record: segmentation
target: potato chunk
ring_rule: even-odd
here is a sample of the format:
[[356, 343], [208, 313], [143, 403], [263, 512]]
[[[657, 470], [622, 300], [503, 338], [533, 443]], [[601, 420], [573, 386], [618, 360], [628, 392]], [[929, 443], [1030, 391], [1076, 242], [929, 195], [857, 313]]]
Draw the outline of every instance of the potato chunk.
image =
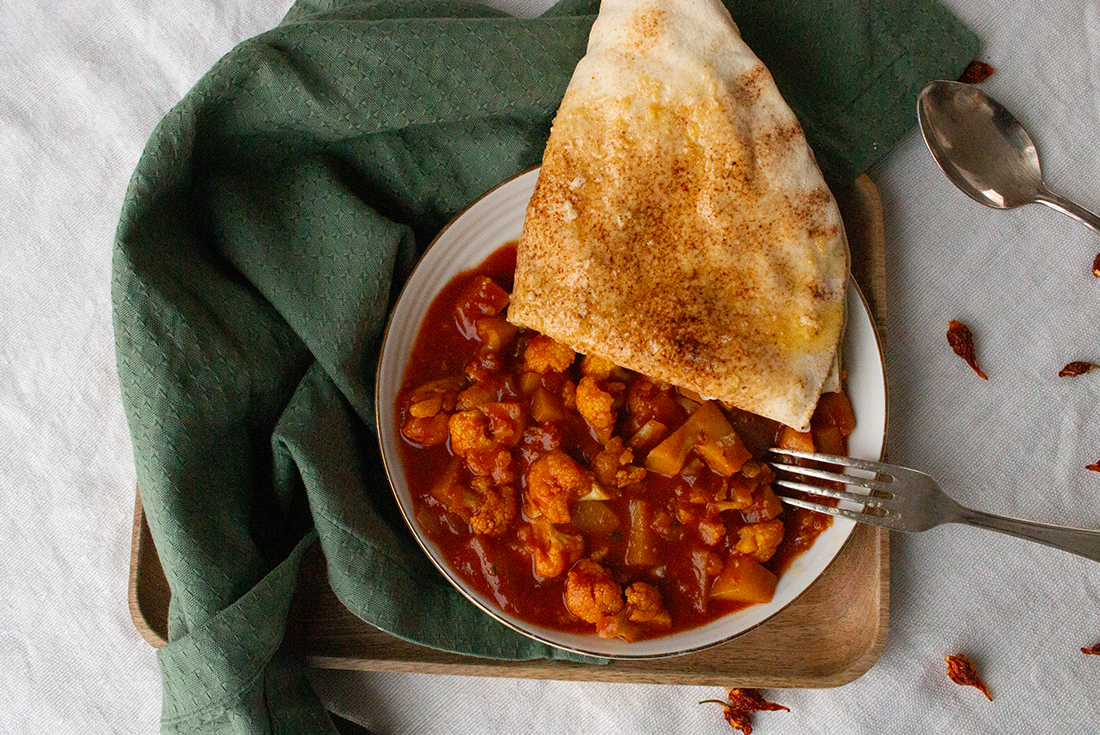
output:
[[473, 339], [477, 334], [476, 322], [483, 317], [496, 317], [509, 303], [509, 294], [487, 276], [481, 275], [474, 278], [456, 304], [454, 314], [455, 324], [465, 339]]
[[716, 402], [708, 401], [695, 410], [683, 425], [648, 453], [645, 465], [647, 469], [669, 476], [678, 474], [682, 469], [693, 448], [716, 473], [728, 477], [739, 471], [751, 455], [719, 408]]
[[733, 553], [727, 561], [721, 573], [715, 581], [708, 596], [712, 598], [753, 604], [770, 602], [774, 594], [777, 583], [777, 577], [752, 557]]
[[815, 450], [812, 433], [810, 432], [799, 432], [788, 426], [783, 426], [779, 437], [777, 446], [782, 449], [787, 449], [814, 453]]
[[643, 567], [650, 567], [658, 564], [658, 551], [652, 530], [650, 525], [652, 520], [650, 503], [642, 498], [631, 498], [628, 502], [629, 526], [626, 540], [625, 563], [630, 566]]
[[499, 351], [510, 343], [518, 331], [518, 327], [511, 324], [501, 316], [483, 318], [476, 321], [475, 326], [478, 340], [489, 349]]

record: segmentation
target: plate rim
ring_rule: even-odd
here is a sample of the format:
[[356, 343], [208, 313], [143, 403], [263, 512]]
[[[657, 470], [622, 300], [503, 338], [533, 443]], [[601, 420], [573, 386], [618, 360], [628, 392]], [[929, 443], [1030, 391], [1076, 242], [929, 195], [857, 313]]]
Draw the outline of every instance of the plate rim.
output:
[[[502, 612], [465, 588], [465, 581], [456, 578], [456, 573], [427, 546], [426, 539], [417, 530], [415, 518], [410, 516], [395, 485], [392, 468], [385, 451], [386, 441], [383, 430], [381, 391], [384, 360], [397, 308], [432, 249], [447, 232], [474, 207], [501, 189], [528, 175], [537, 174], [542, 166], [535, 166], [512, 175], [484, 192], [462, 208], [440, 229], [425, 248], [408, 274], [387, 316], [376, 366], [374, 392], [376, 433], [386, 478], [402, 516], [417, 544], [448, 583], [470, 602], [497, 622], [530, 639], [556, 649], [595, 658], [614, 660], [646, 660], [672, 658], [692, 654], [722, 645], [767, 623], [799, 599], [826, 575], [851, 541], [857, 522], [834, 517], [833, 521], [852, 523], [842, 543], [818, 574], [801, 590], [783, 605], [764, 618], [728, 636], [690, 648], [675, 651], [632, 654], [598, 652], [551, 640], [534, 631], [525, 629], [502, 616]], [[850, 267], [851, 255], [842, 221], [842, 232], [849, 255], [848, 287], [853, 288], [868, 320], [878, 357], [877, 367], [882, 379], [882, 436], [878, 441], [880, 462], [885, 455], [890, 402], [887, 378], [885, 346], [873, 311], [862, 289], [852, 274]], [[544, 628], [548, 631], [577, 636], [583, 635]], [[439, 295], [437, 290], [432, 299]]]

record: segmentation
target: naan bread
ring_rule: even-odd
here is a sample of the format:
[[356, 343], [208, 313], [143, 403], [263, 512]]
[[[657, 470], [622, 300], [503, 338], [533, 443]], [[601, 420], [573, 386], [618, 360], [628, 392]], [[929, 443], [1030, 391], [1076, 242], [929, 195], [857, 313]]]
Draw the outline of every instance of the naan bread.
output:
[[736, 26], [719, 0], [603, 0], [584, 58], [579, 63], [556, 116], [522, 234], [509, 320], [548, 335], [583, 353], [605, 357], [622, 366], [805, 430], [834, 361], [843, 327], [848, 256], [839, 213], [792, 111], [786, 106], [766, 68], [741, 39]]

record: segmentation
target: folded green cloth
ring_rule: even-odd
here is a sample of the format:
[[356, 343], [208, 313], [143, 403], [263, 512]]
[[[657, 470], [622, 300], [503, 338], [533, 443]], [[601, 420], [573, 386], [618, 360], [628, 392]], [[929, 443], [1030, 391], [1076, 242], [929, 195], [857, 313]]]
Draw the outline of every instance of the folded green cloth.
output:
[[[319, 538], [334, 591], [353, 613], [399, 637], [446, 650], [501, 659], [562, 656], [493, 622], [451, 588], [415, 545], [391, 497], [374, 436], [373, 375], [386, 311], [418, 252], [448, 220], [486, 189], [539, 162], [553, 114], [584, 48], [597, 2], [567, 0], [541, 19], [517, 20], [462, 2], [299, 0], [280, 27], [238, 46], [215, 66], [156, 128], [130, 184], [116, 236], [113, 289], [118, 366], [144, 506], [171, 591], [168, 645], [157, 654], [163, 676], [164, 732], [333, 732], [332, 725], [295, 659], [281, 647], [287, 611], [303, 549]], [[729, 3], [747, 41], [767, 63], [797, 113], [831, 183], [843, 184], [885, 153], [912, 124], [915, 94], [929, 78], [955, 77], [976, 52], [976, 39], [932, 0]]]

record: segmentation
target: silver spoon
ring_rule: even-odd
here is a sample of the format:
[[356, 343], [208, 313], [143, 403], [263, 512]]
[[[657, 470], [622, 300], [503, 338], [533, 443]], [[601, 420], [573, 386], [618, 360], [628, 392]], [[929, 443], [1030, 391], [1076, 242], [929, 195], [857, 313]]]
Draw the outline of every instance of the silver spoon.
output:
[[962, 191], [979, 203], [998, 209], [1011, 209], [1027, 203], [1038, 202], [1071, 216], [1100, 233], [1100, 217], [1050, 190], [1044, 181], [1035, 144], [1023, 126], [1000, 104], [972, 85], [948, 81], [934, 81], [924, 88], [918, 98], [918, 116], [922, 132], [931, 154], [948, 178]]

